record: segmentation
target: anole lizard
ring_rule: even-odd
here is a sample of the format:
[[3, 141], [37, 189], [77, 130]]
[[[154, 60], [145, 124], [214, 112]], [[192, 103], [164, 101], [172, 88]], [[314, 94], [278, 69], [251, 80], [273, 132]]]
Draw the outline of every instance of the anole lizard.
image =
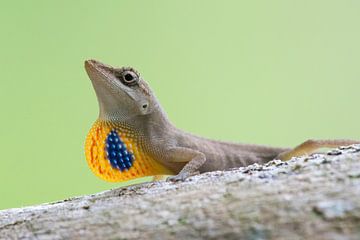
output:
[[181, 181], [194, 174], [249, 165], [255, 163], [263, 163], [275, 159], [287, 160], [294, 156], [298, 156], [308, 154], [319, 148], [354, 144], [360, 142], [351, 140], [309, 140], [294, 148], [278, 148], [259, 145], [240, 144], [211, 140], [193, 135], [176, 128], [169, 120], [150, 87], [135, 69], [128, 67], [116, 68], [99, 62], [95, 60], [86, 60], [85, 68], [91, 80], [97, 96], [100, 110], [99, 117], [87, 135], [85, 147], [86, 159], [93, 172], [102, 179], [114, 182], [125, 181], [136, 178], [150, 176], [172, 175], [167, 179], [173, 181]]

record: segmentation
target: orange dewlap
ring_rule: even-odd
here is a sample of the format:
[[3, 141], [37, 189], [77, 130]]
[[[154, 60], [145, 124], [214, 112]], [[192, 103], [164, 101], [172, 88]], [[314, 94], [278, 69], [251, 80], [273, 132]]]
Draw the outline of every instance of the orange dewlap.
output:
[[[129, 126], [97, 120], [88, 133], [85, 144], [85, 152], [87, 163], [94, 174], [104, 180], [111, 182], [117, 182], [126, 181], [137, 178], [149, 176], [166, 175], [172, 175], [173, 173], [147, 154], [145, 152], [142, 148], [143, 144], [141, 144], [143, 140], [138, 133], [132, 130]], [[127, 151], [133, 155], [134, 159], [130, 168], [121, 170], [112, 166], [107, 155], [106, 146], [106, 139], [112, 131], [116, 131], [119, 137], [126, 147]]]

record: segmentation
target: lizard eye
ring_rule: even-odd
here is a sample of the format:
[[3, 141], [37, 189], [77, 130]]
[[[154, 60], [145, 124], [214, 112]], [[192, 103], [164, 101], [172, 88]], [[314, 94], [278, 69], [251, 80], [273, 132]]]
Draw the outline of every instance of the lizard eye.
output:
[[138, 77], [134, 72], [130, 71], [125, 71], [123, 72], [122, 72], [120, 77], [119, 77], [122, 82], [126, 85], [131, 86], [135, 85], [138, 81], [139, 79]]

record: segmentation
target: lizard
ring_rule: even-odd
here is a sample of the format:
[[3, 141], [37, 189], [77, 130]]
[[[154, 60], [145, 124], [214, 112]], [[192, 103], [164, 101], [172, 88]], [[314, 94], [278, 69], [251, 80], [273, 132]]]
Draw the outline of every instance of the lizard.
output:
[[360, 143], [360, 141], [342, 139], [334, 140], [308, 140], [294, 148], [273, 147], [262, 145], [235, 143], [213, 140], [191, 134], [179, 129], [171, 122], [148, 84], [133, 67], [113, 67], [95, 60], [85, 60], [85, 68], [95, 90], [99, 106], [99, 116], [91, 128], [85, 140], [85, 154], [88, 165], [95, 175], [106, 181], [115, 182], [126, 181], [142, 177], [153, 176], [155, 180], [167, 176], [168, 181], [183, 181], [189, 177], [197, 174], [211, 171], [231, 169], [256, 163], [262, 164], [274, 159], [279, 159], [285, 161], [297, 156], [310, 154], [321, 148], [329, 148]]

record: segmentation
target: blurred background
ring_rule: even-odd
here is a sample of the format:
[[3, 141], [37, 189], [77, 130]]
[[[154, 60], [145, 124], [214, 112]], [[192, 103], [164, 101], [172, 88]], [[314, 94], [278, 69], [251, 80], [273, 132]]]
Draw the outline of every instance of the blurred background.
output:
[[74, 196], [93, 193], [125, 185], [104, 182], [93, 175], [87, 166], [84, 155], [84, 140], [88, 130], [98, 116], [98, 106], [95, 94], [83, 67], [84, 59], [94, 58], [112, 65], [136, 67], [150, 84], [173, 122], [180, 128], [209, 138], [281, 146], [294, 146], [309, 138], [360, 138], [360, 113], [358, 105], [360, 100], [360, 1], [313, 1], [194, 1], [190, 0], [174, 1], [165, 0], [149, 1], [35, 1], [1, 1], [0, 6], [0, 107], [1, 111], [0, 130], [0, 209], [23, 206], [58, 200]]

